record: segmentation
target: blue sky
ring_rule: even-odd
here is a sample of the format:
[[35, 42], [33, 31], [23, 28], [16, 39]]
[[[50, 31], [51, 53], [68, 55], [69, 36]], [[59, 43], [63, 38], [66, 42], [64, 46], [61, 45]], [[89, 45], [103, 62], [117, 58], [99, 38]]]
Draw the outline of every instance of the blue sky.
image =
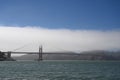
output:
[[120, 29], [120, 0], [0, 0], [0, 25], [15, 26], [40, 26], [44, 28], [55, 29], [59, 29], [63, 28], [70, 29], [74, 29], [81, 30], [79, 29], [90, 30], [107, 30]]
[[39, 45], [43, 45], [44, 47], [44, 51], [63, 51], [63, 50], [79, 52], [83, 51], [96, 50], [120, 50], [120, 20], [120, 0], [0, 0], [0, 50], [9, 51], [24, 45], [27, 44], [32, 43], [32, 45], [27, 47], [19, 51], [38, 51], [38, 47]]

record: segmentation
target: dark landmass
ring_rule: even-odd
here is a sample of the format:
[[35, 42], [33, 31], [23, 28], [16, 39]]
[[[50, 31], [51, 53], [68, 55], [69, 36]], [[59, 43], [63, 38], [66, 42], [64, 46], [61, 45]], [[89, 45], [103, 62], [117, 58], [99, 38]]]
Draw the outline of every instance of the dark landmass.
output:
[[0, 61], [16, 61], [14, 60], [16, 59], [10, 58], [6, 55], [4, 54], [6, 53], [0, 52]]
[[[54, 53], [56, 52], [52, 53], [43, 53], [43, 60], [120, 60], [120, 51], [113, 52], [107, 51], [102, 51], [98, 50], [100, 51], [87, 51], [79, 53], [72, 53], [60, 52], [62, 53], [58, 52], [60, 53]], [[30, 55], [25, 55], [18, 57], [14, 57], [14, 59], [23, 60], [34, 60], [38, 59], [38, 55], [36, 54], [28, 54]]]

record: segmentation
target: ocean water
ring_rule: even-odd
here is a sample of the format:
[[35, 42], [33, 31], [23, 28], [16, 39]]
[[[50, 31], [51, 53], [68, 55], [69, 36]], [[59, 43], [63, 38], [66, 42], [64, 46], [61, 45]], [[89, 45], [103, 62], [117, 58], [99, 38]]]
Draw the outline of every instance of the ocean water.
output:
[[35, 61], [1, 61], [0, 64], [0, 80], [120, 80], [120, 61], [39, 61], [41, 62]]

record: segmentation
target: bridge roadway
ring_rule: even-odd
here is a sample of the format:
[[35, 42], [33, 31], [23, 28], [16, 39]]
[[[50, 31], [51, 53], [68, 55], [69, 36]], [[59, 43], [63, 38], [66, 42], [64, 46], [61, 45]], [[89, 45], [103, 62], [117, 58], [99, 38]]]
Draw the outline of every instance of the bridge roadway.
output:
[[12, 52], [14, 51], [1, 52], [2, 53], [6, 54], [7, 58], [10, 59], [11, 59], [11, 54], [37, 54], [39, 56], [37, 60], [40, 61], [42, 61], [43, 60], [42, 55], [45, 54], [52, 54], [50, 55], [55, 54], [66, 54], [66, 53], [70, 55], [76, 54], [73, 52], [42, 52], [42, 50], [38, 52]]
[[[42, 54], [60, 54], [58, 53], [63, 54], [67, 54], [65, 53], [74, 54], [78, 54], [74, 52], [42, 52]], [[39, 54], [39, 52], [9, 52], [12, 54]], [[6, 53], [6, 54], [10, 51], [6, 52], [2, 52], [5, 53]]]
[[[39, 52], [10, 52], [12, 54], [39, 54]], [[7, 52], [2, 52], [4, 53], [8, 53], [9, 51]]]

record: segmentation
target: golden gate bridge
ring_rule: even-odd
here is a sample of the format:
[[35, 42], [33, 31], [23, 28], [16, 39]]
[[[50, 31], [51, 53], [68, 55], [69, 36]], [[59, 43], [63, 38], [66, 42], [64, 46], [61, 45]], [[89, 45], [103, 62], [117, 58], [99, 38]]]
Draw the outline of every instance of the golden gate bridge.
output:
[[[21, 47], [15, 49], [13, 51], [0, 51], [0, 55], [2, 55], [2, 54], [5, 55], [9, 59], [13, 58], [11, 57], [11, 54], [37, 54], [38, 55], [38, 59], [36, 59], [37, 61], [42, 61], [43, 60], [43, 53], [48, 53], [51, 54], [55, 52], [43, 52], [43, 46], [41, 45], [41, 46], [39, 46], [38, 52], [25, 52], [25, 51], [24, 52], [18, 51], [16, 51], [25, 47], [25, 45]], [[67, 51], [67, 50], [64, 50], [64, 51], [70, 52], [71, 53], [71, 52], [74, 53], [73, 51]], [[61, 52], [56, 52], [56, 53], [61, 53]], [[63, 49], [62, 49], [63, 50]]]

